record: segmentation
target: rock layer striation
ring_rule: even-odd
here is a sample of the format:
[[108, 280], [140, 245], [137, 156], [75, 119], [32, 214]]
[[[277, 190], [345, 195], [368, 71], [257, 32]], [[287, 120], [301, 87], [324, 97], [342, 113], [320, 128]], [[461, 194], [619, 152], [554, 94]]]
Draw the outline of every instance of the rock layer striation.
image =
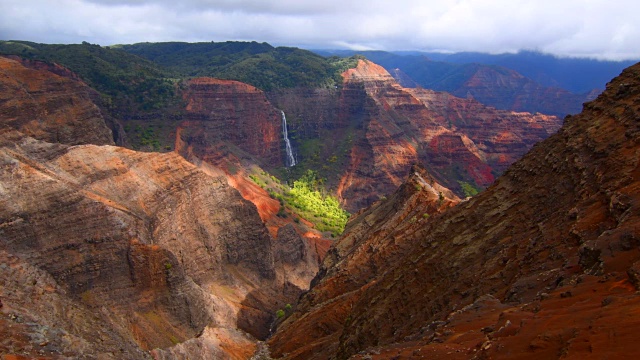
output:
[[38, 62], [0, 56], [0, 118], [3, 125], [12, 127], [28, 135], [44, 141], [71, 144], [113, 144], [113, 137], [110, 129], [106, 126], [104, 118], [100, 110], [93, 102], [94, 91], [78, 79], [73, 73], [62, 67]]
[[[371, 214], [393, 208], [389, 215], [379, 219], [356, 216], [348, 225], [349, 230], [327, 257], [312, 289], [302, 297], [298, 309], [278, 330], [269, 342], [273, 357], [291, 359], [408, 359], [421, 357], [463, 359], [531, 359], [555, 357], [607, 358], [640, 356], [636, 338], [640, 305], [638, 267], [640, 263], [640, 141], [640, 64], [626, 70], [609, 84], [605, 92], [594, 101], [587, 104], [581, 114], [568, 118], [558, 133], [538, 144], [483, 193], [444, 212], [412, 223], [412, 202], [399, 195], [392, 204], [381, 203], [368, 210]], [[385, 233], [382, 228], [395, 229]]]

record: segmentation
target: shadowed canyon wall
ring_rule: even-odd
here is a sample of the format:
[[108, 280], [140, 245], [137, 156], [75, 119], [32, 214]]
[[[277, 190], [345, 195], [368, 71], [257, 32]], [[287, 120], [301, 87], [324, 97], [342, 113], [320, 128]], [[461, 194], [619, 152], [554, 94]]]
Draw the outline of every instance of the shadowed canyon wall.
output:
[[398, 85], [388, 72], [378, 65], [365, 60], [359, 60], [358, 67], [345, 71], [343, 88], [321, 93], [285, 91], [270, 93], [270, 100], [287, 111], [295, 138], [293, 144], [303, 150], [318, 141], [325, 145], [314, 152], [303, 153], [302, 160], [324, 172], [338, 174], [329, 180], [349, 210], [354, 211], [368, 205], [394, 190], [408, 175], [411, 164], [421, 162], [438, 181], [463, 196], [463, 182], [480, 189], [490, 185], [499, 174], [537, 142], [554, 133], [561, 126], [561, 120], [553, 116], [496, 110], [472, 100], [458, 98], [448, 94], [421, 89], [406, 89]]
[[[289, 359], [410, 359], [420, 357], [462, 359], [532, 359], [561, 357], [600, 358], [634, 357], [640, 355], [636, 339], [640, 305], [638, 268], [640, 264], [640, 141], [640, 65], [634, 65], [608, 84], [604, 93], [586, 106], [581, 114], [568, 118], [558, 133], [538, 144], [483, 193], [442, 213], [413, 219], [415, 203], [402, 196], [403, 187], [394, 195], [351, 220], [345, 233], [326, 258], [312, 289], [302, 297], [296, 312], [283, 323], [269, 342], [273, 357]], [[389, 215], [378, 218], [364, 214], [384, 213], [393, 208]], [[429, 206], [434, 200], [422, 199], [419, 206]], [[411, 176], [404, 189], [416, 182]]]
[[88, 88], [76, 79], [56, 75], [46, 66], [28, 68], [14, 60], [0, 58], [3, 70], [0, 85], [3, 90], [17, 92], [15, 97], [5, 94], [0, 106], [0, 266], [0, 353], [25, 356], [107, 358], [247, 358], [254, 352], [256, 339], [267, 338], [276, 311], [293, 302], [308, 285], [326, 248], [321, 239], [311, 242], [291, 226], [271, 235], [255, 205], [228, 184], [230, 180], [213, 166], [198, 168], [175, 153], [144, 153], [113, 146], [75, 145], [81, 143], [113, 143], [99, 110], [87, 97]]
[[[443, 93], [400, 87], [384, 69], [365, 60], [343, 74], [344, 83], [337, 88], [278, 90], [266, 94], [251, 86], [234, 81], [199, 78], [180, 84], [185, 105], [175, 129], [175, 152], [163, 154], [137, 152], [112, 146], [113, 137], [99, 108], [90, 100], [96, 95], [72, 74], [57, 66], [0, 57], [0, 167], [0, 268], [2, 276], [0, 330], [2, 353], [30, 356], [103, 356], [109, 358], [248, 358], [255, 349], [255, 341], [268, 337], [276, 311], [293, 302], [308, 286], [329, 244], [316, 233], [276, 217], [280, 203], [246, 178], [245, 169], [256, 163], [269, 170], [282, 170], [285, 155], [279, 108], [287, 113], [293, 145], [300, 159], [328, 173], [328, 183], [352, 212], [377, 201], [375, 207], [356, 213], [340, 243], [329, 251], [315, 289], [306, 296], [272, 343], [275, 354], [312, 354], [323, 343], [327, 353], [347, 357], [381, 343], [391, 344], [415, 335], [416, 323], [437, 321], [488, 293], [490, 309], [500, 309], [530, 292], [512, 283], [527, 276], [513, 271], [549, 244], [537, 239], [532, 251], [502, 244], [514, 228], [491, 227], [510, 207], [523, 206], [522, 217], [514, 217], [515, 224], [541, 223], [556, 216], [540, 206], [531, 211], [512, 194], [526, 191], [515, 182], [507, 186], [510, 200], [494, 209], [488, 199], [465, 202], [446, 213], [454, 213], [479, 203], [479, 211], [458, 216], [439, 214], [459, 202], [465, 185], [478, 188], [489, 186], [497, 175], [532, 146], [558, 129], [561, 120], [549, 116], [501, 111]], [[334, 301], [330, 312], [319, 306], [302, 334], [318, 335], [318, 343], [286, 333], [308, 308]], [[501, 235], [466, 252], [457, 253], [474, 230]], [[481, 267], [499, 253], [504, 289], [479, 280], [498, 275]], [[390, 277], [431, 284], [443, 294], [431, 299], [430, 291], [398, 288]], [[600, 265], [599, 242], [584, 251], [584, 267]], [[416, 256], [447, 258], [451, 251], [458, 255], [448, 266], [419, 261]], [[579, 180], [546, 179], [553, 191], [577, 186]], [[458, 235], [454, 251], [438, 239], [444, 233]], [[576, 216], [608, 218], [606, 213], [576, 209]], [[539, 189], [525, 201], [540, 197], [544, 190], [531, 179], [526, 190]], [[625, 210], [627, 197], [617, 197], [612, 206]], [[399, 266], [418, 269], [410, 276], [398, 271]], [[524, 173], [552, 173], [530, 166]], [[390, 294], [388, 300], [374, 294], [382, 288]], [[476, 270], [473, 275], [463, 273], [462, 263]], [[407, 314], [422, 314], [415, 319], [400, 313], [407, 302]], [[415, 244], [431, 249], [433, 254], [414, 249]], [[603, 181], [604, 172], [589, 181]], [[512, 253], [524, 255], [509, 263]], [[579, 241], [563, 233], [571, 244]], [[413, 297], [427, 300], [415, 304]], [[477, 251], [487, 258], [474, 258]]]

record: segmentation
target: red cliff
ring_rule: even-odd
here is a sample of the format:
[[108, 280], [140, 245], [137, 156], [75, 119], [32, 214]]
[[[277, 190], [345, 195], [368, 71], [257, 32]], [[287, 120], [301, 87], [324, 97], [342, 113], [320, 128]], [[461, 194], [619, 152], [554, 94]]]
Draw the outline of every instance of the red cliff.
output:
[[[235, 161], [246, 161], [245, 155], [268, 160], [269, 142], [280, 144], [280, 115], [256, 88], [237, 82], [202, 79], [193, 80], [185, 97], [189, 101], [187, 109], [191, 117], [177, 133], [177, 149], [201, 166], [196, 167], [177, 154], [142, 153], [112, 146], [74, 145], [84, 143], [112, 143], [98, 108], [90, 100], [91, 90], [62, 67], [38, 62], [21, 62], [0, 57], [0, 162], [0, 281], [0, 339], [0, 353], [52, 357], [102, 356], [117, 353], [119, 358], [247, 358], [254, 352], [256, 340], [267, 338], [277, 310], [283, 309], [307, 289], [328, 246], [327, 241], [276, 219], [279, 203], [239, 174], [227, 177], [224, 170], [200, 161], [194, 153], [230, 166]], [[213, 128], [214, 145], [235, 152], [214, 153], [209, 143], [196, 141], [207, 137]], [[274, 114], [273, 125], [264, 114]]]
[[38, 141], [13, 130], [0, 131], [0, 157], [3, 169], [0, 173], [0, 279], [0, 335], [7, 340], [0, 343], [0, 352], [38, 356], [97, 356], [117, 352], [121, 358], [144, 358], [150, 356], [144, 352], [153, 349], [156, 357], [181, 356], [213, 358], [247, 358], [253, 353], [256, 339], [266, 339], [277, 310], [294, 301], [308, 285], [317, 268], [319, 260], [316, 251], [294, 230], [286, 228], [272, 238], [254, 206], [228, 185], [226, 177], [211, 177], [176, 154], [143, 153], [112, 146], [81, 145], [72, 147]]
[[561, 122], [557, 117], [496, 110], [472, 100], [458, 98], [448, 94], [421, 89], [407, 89], [400, 87], [383, 68], [365, 60], [360, 60], [358, 67], [343, 73], [345, 83], [342, 93], [341, 116], [348, 118], [359, 118], [362, 123], [362, 139], [355, 142], [350, 154], [350, 162], [338, 186], [338, 192], [351, 210], [371, 203], [380, 194], [387, 194], [400, 184], [407, 175], [410, 164], [420, 162], [424, 164], [440, 183], [462, 194], [462, 181], [483, 189], [493, 182], [495, 174], [502, 172], [507, 166], [520, 157], [535, 143], [547, 137], [559, 128]]
[[185, 119], [179, 126], [179, 137], [183, 144], [175, 148], [188, 158], [187, 150], [202, 160], [219, 158], [222, 152], [235, 152], [238, 158], [243, 156], [233, 148], [246, 152], [256, 160], [273, 166], [283, 164], [284, 159], [281, 118], [280, 112], [271, 105], [262, 91], [250, 85], [235, 81], [206, 78], [197, 78], [187, 82], [183, 97], [186, 102], [186, 112]]
[[112, 135], [99, 109], [91, 100], [93, 90], [79, 80], [69, 71], [59, 66], [45, 64], [41, 62], [21, 60], [17, 58], [0, 57], [0, 119], [2, 123], [41, 140], [71, 144], [113, 144]]
[[[640, 97], [640, 65], [635, 65], [608, 84], [607, 89], [598, 99], [586, 105], [583, 113], [569, 118], [558, 132], [534, 147], [483, 193], [444, 212], [413, 221], [413, 202], [396, 193], [393, 204], [380, 203], [367, 211], [372, 213], [389, 211], [389, 215], [381, 218], [357, 216], [349, 224], [347, 233], [330, 252], [313, 287], [301, 300], [297, 311], [279, 329], [269, 342], [273, 356], [288, 359], [381, 359], [448, 358], [452, 359], [631, 358], [640, 356], [637, 344], [640, 304], [640, 175], [638, 165], [640, 150], [640, 114], [637, 104]], [[434, 204], [425, 199], [418, 206]]]

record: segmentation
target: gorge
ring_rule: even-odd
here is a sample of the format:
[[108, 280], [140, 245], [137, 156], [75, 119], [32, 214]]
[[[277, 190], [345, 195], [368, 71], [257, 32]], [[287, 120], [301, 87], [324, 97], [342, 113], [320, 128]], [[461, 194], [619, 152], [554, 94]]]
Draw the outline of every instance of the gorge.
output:
[[[259, 87], [236, 80], [200, 75], [175, 81], [149, 62], [120, 50], [87, 45], [54, 48], [59, 52], [68, 51], [96, 75], [101, 70], [91, 62], [114, 64], [113, 57], [131, 62], [132, 82], [121, 64], [115, 88], [49, 60], [0, 55], [0, 354], [5, 358], [224, 359], [307, 359], [515, 358], [639, 356], [635, 343], [638, 305], [639, 248], [638, 193], [640, 71], [637, 64], [612, 81], [600, 97], [586, 104], [581, 114], [565, 118], [496, 109], [473, 100], [427, 89], [402, 87], [384, 68], [362, 57], [326, 61], [291, 48], [275, 50], [266, 44], [231, 44], [227, 47], [264, 52], [247, 59], [290, 57], [319, 66], [331, 75], [314, 84], [309, 78], [292, 87]], [[302, 179], [308, 193], [339, 203], [353, 213], [343, 232], [329, 218], [312, 216], [291, 198], [291, 192]]]

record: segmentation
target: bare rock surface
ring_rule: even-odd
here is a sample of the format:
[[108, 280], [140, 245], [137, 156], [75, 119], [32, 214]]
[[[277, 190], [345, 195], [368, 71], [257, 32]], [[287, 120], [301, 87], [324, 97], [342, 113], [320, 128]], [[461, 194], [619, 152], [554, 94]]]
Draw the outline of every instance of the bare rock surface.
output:
[[0, 56], [0, 118], [3, 125], [9, 126], [35, 138], [46, 141], [73, 145], [80, 144], [113, 144], [112, 132], [107, 126], [99, 108], [91, 100], [93, 90], [74, 76], [71, 72], [62, 67], [54, 65], [45, 65], [44, 63]]
[[[245, 358], [254, 352], [256, 338], [267, 337], [275, 311], [294, 301], [302, 290], [290, 282], [282, 270], [280, 257], [274, 253], [274, 242], [253, 204], [228, 185], [226, 178], [209, 176], [177, 154], [141, 153], [117, 147], [88, 145], [70, 146], [39, 141], [13, 130], [4, 130], [0, 133], [0, 275], [3, 279], [0, 296], [2, 301], [1, 316], [6, 341], [0, 342], [0, 352], [29, 356], [104, 356], [108, 358], [141, 358], [149, 355], [146, 351], [158, 348], [154, 355], [174, 357], [198, 357], [208, 348], [214, 358]], [[299, 265], [297, 256], [286, 260], [290, 266]]]
[[[386, 359], [443, 358], [460, 359], [627, 358], [640, 356], [637, 340], [639, 302], [638, 279], [640, 216], [640, 65], [634, 65], [608, 84], [606, 91], [587, 105], [581, 114], [568, 118], [558, 133], [538, 144], [483, 193], [423, 222], [412, 222], [412, 197], [397, 196], [392, 203], [381, 202], [367, 211], [371, 213], [388, 212], [380, 218], [366, 216], [366, 211], [352, 219], [345, 234], [328, 254], [312, 288], [301, 300], [296, 312], [287, 319], [269, 341], [272, 357], [289, 359]], [[422, 200], [413, 206], [427, 206], [433, 202]]]

